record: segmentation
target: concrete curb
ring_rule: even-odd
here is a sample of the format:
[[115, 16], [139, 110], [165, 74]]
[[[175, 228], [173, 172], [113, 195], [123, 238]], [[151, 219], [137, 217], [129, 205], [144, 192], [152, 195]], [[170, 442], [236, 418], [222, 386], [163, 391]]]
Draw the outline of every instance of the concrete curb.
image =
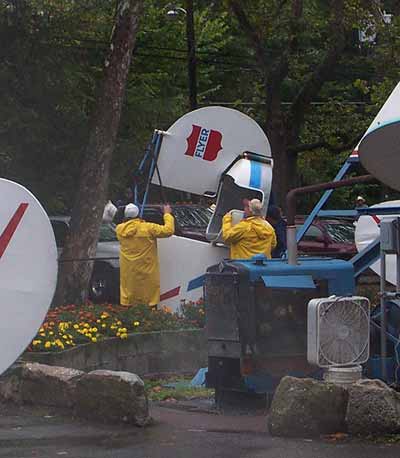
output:
[[207, 366], [207, 340], [204, 328], [191, 330], [171, 331], [131, 334], [126, 339], [122, 340], [118, 338], [108, 338], [95, 344], [83, 344], [71, 349], [59, 352], [26, 352], [22, 357], [23, 362], [36, 362], [47, 365], [67, 367], [87, 372], [100, 369], [132, 372], [141, 376], [154, 374], [177, 373], [194, 373], [201, 367]]

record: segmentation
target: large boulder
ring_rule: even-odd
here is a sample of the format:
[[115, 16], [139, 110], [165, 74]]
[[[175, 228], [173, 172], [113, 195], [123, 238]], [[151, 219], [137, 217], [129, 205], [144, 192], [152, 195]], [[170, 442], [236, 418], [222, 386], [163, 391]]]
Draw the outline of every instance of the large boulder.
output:
[[269, 430], [272, 435], [291, 437], [310, 437], [338, 432], [345, 431], [345, 418], [348, 395], [346, 389], [336, 385], [311, 379], [303, 379], [286, 376], [281, 381], [276, 391], [272, 403], [268, 423]]
[[99, 420], [105, 422], [121, 422], [144, 426], [148, 423], [150, 419], [149, 415], [148, 402], [144, 387], [144, 384], [140, 377], [132, 373], [103, 370], [97, 370], [84, 375], [78, 380], [76, 391], [76, 402], [75, 407], [77, 415], [85, 418]]
[[369, 435], [390, 434], [400, 432], [400, 395], [380, 380], [369, 380], [365, 379], [357, 382], [349, 387], [349, 397], [346, 416], [346, 421], [349, 432], [353, 434], [362, 435]]
[[85, 373], [78, 370], [55, 366], [50, 366], [37, 363], [26, 363], [19, 366], [5, 377], [0, 386], [0, 396], [5, 400], [20, 403], [38, 404], [50, 406], [63, 407], [71, 407], [74, 402], [74, 392], [77, 380]]

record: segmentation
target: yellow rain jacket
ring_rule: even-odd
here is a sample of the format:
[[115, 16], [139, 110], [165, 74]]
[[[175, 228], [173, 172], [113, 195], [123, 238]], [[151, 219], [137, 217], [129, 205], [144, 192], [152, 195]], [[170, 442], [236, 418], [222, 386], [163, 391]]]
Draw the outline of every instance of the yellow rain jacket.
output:
[[230, 255], [231, 259], [248, 259], [257, 254], [265, 254], [266, 257], [271, 258], [271, 251], [275, 248], [277, 243], [275, 231], [271, 225], [263, 218], [258, 216], [254, 216], [244, 219], [232, 227], [232, 215], [229, 213], [223, 217], [222, 234], [225, 243], [230, 246]]
[[116, 226], [116, 231], [117, 237], [120, 243], [120, 303], [123, 305], [137, 305], [141, 304], [154, 305], [158, 304], [160, 300], [160, 282], [159, 267], [157, 249], [157, 238], [167, 238], [174, 234], [174, 217], [170, 214], [164, 214], [164, 225], [160, 225], [146, 222], [140, 219], [133, 219]]

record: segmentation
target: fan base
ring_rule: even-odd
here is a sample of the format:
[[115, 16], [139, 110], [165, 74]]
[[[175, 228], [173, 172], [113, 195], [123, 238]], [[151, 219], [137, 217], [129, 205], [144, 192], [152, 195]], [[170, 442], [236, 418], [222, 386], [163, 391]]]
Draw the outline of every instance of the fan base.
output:
[[346, 386], [355, 382], [362, 378], [362, 369], [361, 365], [353, 365], [355, 366], [343, 367], [330, 367], [324, 370], [324, 374], [323, 377], [326, 382], [334, 383], [334, 384]]

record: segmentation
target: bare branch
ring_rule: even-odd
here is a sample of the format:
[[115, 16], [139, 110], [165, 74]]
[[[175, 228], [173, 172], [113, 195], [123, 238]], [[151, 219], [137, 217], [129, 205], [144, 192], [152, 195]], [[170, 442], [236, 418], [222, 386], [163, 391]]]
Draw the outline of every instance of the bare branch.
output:
[[287, 75], [289, 70], [289, 57], [297, 48], [298, 21], [302, 17], [303, 11], [303, 0], [292, 0], [292, 15], [289, 34], [289, 42], [287, 48], [282, 53], [278, 61], [274, 63], [267, 75], [267, 117], [271, 119], [273, 111], [276, 111], [276, 104], [280, 102], [280, 97], [276, 97], [280, 90], [280, 86]]
[[266, 58], [266, 50], [263, 45], [262, 41], [260, 37], [257, 33], [254, 26], [250, 22], [249, 18], [243, 8], [240, 0], [228, 0], [228, 4], [230, 8], [235, 15], [238, 21], [240, 26], [246, 35], [253, 47], [256, 53], [257, 59], [261, 67], [265, 69], [269, 66]]
[[306, 153], [311, 152], [317, 149], [324, 148], [328, 150], [332, 153], [336, 153], [337, 154], [350, 149], [357, 145], [361, 138], [363, 134], [359, 134], [358, 136], [349, 141], [342, 144], [338, 146], [334, 146], [325, 141], [323, 141], [307, 144], [302, 144], [293, 146], [288, 148], [288, 152], [292, 154]]
[[344, 14], [344, 0], [331, 0], [331, 7], [333, 11], [329, 29], [330, 29], [330, 46], [323, 60], [315, 69], [307, 80], [295, 99], [291, 109], [290, 118], [291, 125], [301, 126], [303, 122], [305, 113], [311, 102], [319, 92], [324, 83], [328, 79], [333, 67], [337, 64], [345, 45]]

